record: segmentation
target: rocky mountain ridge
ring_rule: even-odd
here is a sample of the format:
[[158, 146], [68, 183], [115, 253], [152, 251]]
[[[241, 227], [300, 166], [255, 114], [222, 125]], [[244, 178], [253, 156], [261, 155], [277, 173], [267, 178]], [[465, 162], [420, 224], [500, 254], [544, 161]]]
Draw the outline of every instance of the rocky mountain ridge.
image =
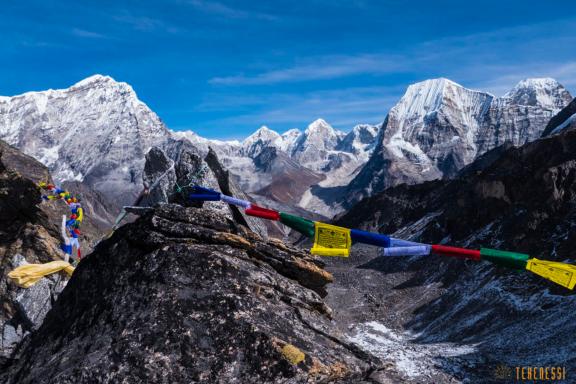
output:
[[[46, 164], [58, 180], [77, 180], [114, 201], [119, 206], [131, 203], [142, 188], [140, 181], [144, 164], [144, 154], [153, 146], [161, 147], [174, 161], [182, 146], [186, 146], [203, 157], [213, 148], [223, 166], [230, 170], [232, 179], [243, 190], [274, 201], [288, 209], [296, 206], [329, 217], [371, 194], [398, 183], [414, 183], [441, 177], [449, 177], [483, 153], [506, 142], [518, 145], [539, 137], [551, 117], [571, 99], [569, 93], [553, 79], [530, 79], [522, 81], [503, 97], [498, 98], [484, 92], [469, 90], [447, 79], [434, 79], [411, 85], [402, 99], [390, 112], [382, 127], [359, 125], [347, 134], [336, 130], [323, 120], [315, 120], [305, 131], [291, 130], [281, 135], [263, 126], [243, 142], [226, 142], [204, 139], [191, 132], [171, 132], [153, 111], [139, 100], [131, 87], [105, 76], [96, 75], [82, 81], [68, 89], [29, 93], [0, 100], [0, 137]], [[288, 183], [297, 183], [298, 192], [278, 193]], [[275, 155], [259, 156], [267, 148], [275, 148]], [[261, 166], [264, 158], [276, 161], [275, 165]]]
[[[192, 132], [175, 132], [175, 136], [187, 138], [204, 151], [211, 147], [215, 150], [222, 162], [231, 172], [235, 180], [245, 191], [289, 205], [298, 205], [303, 208], [308, 208], [305, 204], [301, 204], [302, 194], [285, 199], [275, 194], [267, 194], [271, 190], [280, 190], [288, 179], [296, 181], [303, 193], [319, 182], [324, 186], [345, 185], [351, 180], [367, 160], [374, 147], [377, 134], [377, 127], [365, 124], [356, 126], [347, 134], [335, 129], [322, 119], [318, 119], [310, 124], [304, 133], [297, 129], [291, 129], [282, 135], [264, 126], [241, 142], [235, 141], [222, 142], [202, 138]], [[268, 155], [273, 152], [281, 158], [288, 160], [287, 167], [262, 167], [262, 158], [273, 158]], [[274, 149], [264, 156], [260, 155], [268, 148]]]
[[167, 204], [155, 209], [142, 209], [140, 219], [123, 227], [109, 239], [102, 242], [79, 266], [42, 325], [25, 346], [19, 358], [6, 367], [0, 378], [7, 383], [130, 382], [195, 382], [218, 383], [240, 382], [279, 383], [339, 382], [371, 383], [380, 382], [370, 379], [377, 373], [384, 378], [387, 372], [378, 359], [354, 346], [335, 331], [330, 322], [331, 310], [323, 301], [325, 285], [333, 279], [322, 267], [322, 263], [303, 252], [271, 240], [265, 240], [214, 211]]
[[[275, 187], [254, 178], [254, 160], [265, 147], [272, 147], [284, 153], [298, 164], [303, 175], [300, 181], [306, 183], [307, 175], [312, 172], [338, 175], [333, 180], [350, 180], [355, 170], [364, 162], [372, 148], [367, 142], [369, 134], [375, 131], [369, 129], [362, 132], [363, 143], [357, 143], [357, 129], [347, 135], [334, 129], [321, 119], [313, 122], [305, 132], [291, 130], [282, 135], [263, 127], [241, 143], [203, 139], [192, 132], [171, 132], [158, 116], [139, 99], [130, 85], [116, 81], [109, 76], [95, 75], [81, 81], [67, 89], [32, 92], [0, 99], [0, 138], [17, 147], [46, 165], [59, 182], [66, 180], [83, 182], [91, 189], [110, 197], [120, 206], [131, 203], [141, 190], [141, 180], [145, 154], [153, 146], [161, 147], [169, 156], [176, 156], [186, 138], [202, 157], [206, 155], [210, 146], [214, 149], [225, 166], [230, 169], [244, 191], [252, 192]], [[261, 179], [282, 180], [295, 174], [295, 168], [284, 170], [274, 167], [278, 173], [270, 174], [260, 171], [257, 176]], [[345, 139], [349, 146], [335, 149]]]
[[576, 128], [576, 97], [564, 108], [555, 116], [550, 120], [545, 129], [542, 135], [544, 137], [550, 135], [559, 133], [563, 131]]
[[[434, 358], [434, 366], [455, 379], [475, 383], [498, 382], [496, 367], [561, 365], [571, 372], [576, 368], [574, 344], [565, 342], [575, 330], [570, 315], [576, 306], [574, 293], [526, 272], [510, 270], [483, 263], [434, 256], [418, 257], [378, 257], [375, 250], [355, 254], [359, 271], [344, 270], [340, 263], [327, 269], [334, 271], [336, 279], [347, 279], [346, 290], [334, 292], [345, 300], [348, 295], [361, 310], [355, 319], [363, 322], [356, 326], [355, 339], [378, 356], [388, 352], [396, 336], [386, 334], [386, 329], [396, 329], [411, 341], [404, 347], [417, 355], [431, 345], [457, 344], [464, 349], [457, 353], [446, 350]], [[418, 185], [399, 185], [361, 201], [336, 221], [341, 225], [378, 231], [410, 240], [475, 248], [486, 247], [527, 253], [536, 258], [574, 263], [573, 245], [576, 236], [576, 131], [568, 130], [518, 147], [498, 148], [485, 154], [450, 180], [429, 181]], [[414, 381], [420, 383], [436, 382], [410, 370]], [[401, 356], [396, 356], [398, 366], [405, 363]], [[378, 303], [391, 303], [382, 310]]]
[[140, 180], [146, 151], [153, 145], [164, 145], [171, 140], [171, 135], [157, 115], [138, 99], [133, 89], [127, 83], [117, 82], [107, 76], [96, 75], [81, 81], [67, 89], [28, 93], [0, 100], [0, 138], [37, 159], [48, 167], [57, 181], [72, 180], [83, 181], [93, 189], [127, 205], [141, 190]]
[[411, 85], [398, 104], [391, 109], [381, 129], [382, 134], [370, 159], [345, 191], [346, 199], [344, 207], [349, 206], [362, 198], [402, 183], [415, 184], [428, 180], [454, 176], [459, 170], [484, 153], [507, 142], [518, 146], [540, 137], [550, 119], [573, 99], [568, 91], [554, 79], [528, 79], [522, 81], [503, 97], [496, 97], [487, 93], [467, 89], [449, 80], [441, 78], [429, 80]]

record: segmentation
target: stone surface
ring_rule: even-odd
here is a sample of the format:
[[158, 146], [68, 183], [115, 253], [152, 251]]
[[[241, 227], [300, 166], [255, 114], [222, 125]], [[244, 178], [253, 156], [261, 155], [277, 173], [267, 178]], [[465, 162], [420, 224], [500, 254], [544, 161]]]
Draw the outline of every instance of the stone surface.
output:
[[555, 116], [550, 120], [542, 134], [543, 137], [550, 135], [554, 133], [558, 133], [564, 130], [572, 129], [576, 129], [576, 98], [564, 108]]
[[413, 184], [444, 177], [452, 177], [461, 169], [486, 152], [508, 142], [517, 146], [539, 138], [551, 118], [573, 99], [562, 85], [551, 79], [528, 79], [521, 82], [503, 97], [498, 98], [486, 93], [467, 89], [447, 79], [434, 79], [411, 85], [397, 105], [391, 109], [382, 127], [378, 143], [369, 161], [341, 195], [346, 201], [343, 205], [346, 209], [363, 198], [402, 183]]
[[190, 207], [204, 207], [219, 213], [254, 231], [263, 237], [267, 236], [266, 226], [261, 220], [257, 220], [245, 214], [242, 209], [225, 203], [221, 201], [193, 201], [188, 198], [193, 190], [193, 186], [197, 185], [240, 198], [249, 199], [246, 195], [234, 185], [229, 176], [228, 172], [223, 168], [214, 152], [210, 151], [205, 160], [201, 158], [199, 153], [185, 147], [178, 149], [182, 152], [171, 154], [178, 160], [172, 161], [163, 150], [154, 146], [146, 155], [146, 163], [144, 168], [143, 179], [144, 184], [150, 189], [148, 193], [144, 195], [138, 205], [144, 207], [153, 207], [159, 204], [173, 203]]
[[44, 205], [40, 206], [40, 192], [31, 179], [21, 176], [26, 173], [38, 180], [50, 181], [47, 169], [30, 157], [23, 154], [0, 141], [0, 300], [2, 304], [0, 308], [0, 358], [8, 359], [14, 357], [21, 342], [28, 333], [40, 326], [54, 299], [63, 287], [58, 276], [43, 280], [29, 290], [22, 289], [10, 282], [6, 274], [14, 268], [26, 262], [35, 263], [46, 262], [61, 258], [58, 230], [52, 220], [58, 220], [60, 213], [58, 209]]
[[43, 325], [33, 336], [18, 360], [8, 366], [1, 378], [6, 383], [59, 383], [82, 382], [117, 383], [161, 382], [254, 383], [366, 382], [380, 362], [344, 340], [330, 322], [332, 310], [324, 303], [325, 287], [333, 277], [322, 268], [322, 263], [305, 253], [274, 240], [265, 241], [250, 231], [243, 230], [224, 216], [210, 210], [166, 204], [121, 228], [83, 261], [49, 313]]
[[[327, 268], [335, 274], [335, 283], [329, 289], [328, 302], [335, 308], [344, 308], [353, 304], [357, 311], [335, 311], [334, 316], [355, 340], [370, 339], [372, 344], [364, 344], [365, 349], [376, 354], [388, 350], [390, 343], [397, 343], [407, 331], [413, 338], [402, 352], [416, 361], [427, 361], [422, 352], [436, 345], [438, 356], [410, 379], [417, 383], [443, 382], [425, 376], [435, 369], [457, 381], [476, 383], [492, 382], [497, 366], [565, 366], [569, 373], [576, 368], [576, 344], [569, 342], [576, 329], [571, 317], [576, 308], [576, 294], [527, 271], [515, 271], [484, 262], [474, 262], [438, 256], [416, 257], [379, 257], [375, 248], [353, 251], [353, 264], [329, 259]], [[337, 221], [340, 225], [388, 233], [403, 239], [473, 248], [487, 247], [526, 253], [535, 258], [576, 263], [573, 250], [576, 234], [576, 131], [570, 130], [520, 146], [486, 154], [451, 180], [439, 180], [412, 186], [400, 185], [360, 202]], [[395, 331], [392, 336], [376, 331], [372, 321]], [[400, 367], [407, 361], [396, 355], [395, 366]]]

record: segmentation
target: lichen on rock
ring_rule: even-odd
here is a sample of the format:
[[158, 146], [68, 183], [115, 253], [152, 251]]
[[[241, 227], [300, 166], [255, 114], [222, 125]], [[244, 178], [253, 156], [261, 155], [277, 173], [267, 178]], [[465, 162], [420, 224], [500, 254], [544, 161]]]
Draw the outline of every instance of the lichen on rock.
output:
[[[116, 231], [112, 237], [100, 243], [92, 254], [85, 258], [22, 354], [0, 378], [5, 383], [133, 382], [200, 383], [260, 383], [359, 382], [365, 379], [380, 362], [343, 339], [333, 326], [330, 317], [331, 310], [324, 304], [325, 286], [332, 280], [321, 261], [300, 250], [287, 246], [282, 247], [247, 230], [219, 212], [206, 209], [164, 204], [143, 212], [140, 218]], [[338, 367], [338, 376], [331, 367]]]

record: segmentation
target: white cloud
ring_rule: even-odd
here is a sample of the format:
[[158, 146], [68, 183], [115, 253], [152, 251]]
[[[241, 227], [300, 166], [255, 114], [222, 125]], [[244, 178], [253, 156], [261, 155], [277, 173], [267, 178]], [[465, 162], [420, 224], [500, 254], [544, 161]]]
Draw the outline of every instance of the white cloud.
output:
[[77, 28], [73, 28], [72, 30], [72, 34], [79, 37], [97, 39], [106, 38], [106, 36], [102, 34], [82, 29]]
[[251, 76], [240, 75], [225, 77], [217, 77], [210, 80], [210, 84], [231, 85], [251, 85], [274, 84], [289, 82], [332, 79], [348, 76], [368, 73], [373, 74], [397, 72], [403, 70], [404, 66], [405, 58], [386, 55], [376, 55], [364, 54], [366, 55], [348, 56], [331, 56], [315, 57], [307, 60], [303, 63], [292, 67], [274, 70]]
[[228, 18], [237, 19], [257, 19], [271, 21], [277, 20], [276, 16], [270, 14], [258, 12], [247, 11], [236, 8], [233, 8], [222, 3], [221, 2], [205, 0], [189, 0], [186, 2], [195, 8], [205, 13], [211, 14]]
[[[404, 51], [397, 54], [377, 53], [350, 55], [326, 55], [306, 58], [291, 66], [266, 70], [259, 73], [215, 77], [209, 80], [210, 84], [229, 86], [264, 85], [335, 79], [359, 75], [367, 75], [418, 74], [425, 77], [447, 77], [468, 85], [488, 85], [488, 90], [498, 94], [505, 88], [511, 88], [516, 82], [525, 77], [544, 76], [557, 78], [568, 86], [574, 85], [574, 70], [573, 63], [576, 57], [569, 49], [558, 49], [551, 51], [550, 47], [570, 47], [576, 45], [576, 35], [555, 33], [555, 32], [576, 29], [576, 20], [568, 19], [553, 22], [519, 26], [468, 35], [450, 37], [428, 41], [407, 47]], [[495, 84], [494, 80], [500, 80], [500, 84]]]
[[[271, 127], [288, 125], [295, 126], [302, 122], [310, 122], [320, 117], [325, 119], [337, 128], [346, 131], [359, 123], [369, 123], [376, 124], [383, 121], [389, 108], [398, 100], [397, 94], [400, 90], [395, 87], [359, 87], [337, 90], [328, 90], [297, 94], [274, 93], [261, 96], [252, 96], [244, 100], [239, 96], [223, 95], [225, 96], [211, 95], [210, 100], [199, 105], [195, 112], [225, 112], [233, 108], [240, 111], [233, 116], [216, 120], [205, 124], [202, 128], [229, 126], [241, 126], [252, 125], [256, 127], [263, 124]], [[302, 124], [299, 128], [306, 128]]]

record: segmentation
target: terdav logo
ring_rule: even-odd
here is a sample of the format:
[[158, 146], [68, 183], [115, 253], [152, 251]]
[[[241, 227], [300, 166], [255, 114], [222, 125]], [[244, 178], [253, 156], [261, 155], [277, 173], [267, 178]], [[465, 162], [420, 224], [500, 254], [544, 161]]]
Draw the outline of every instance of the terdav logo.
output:
[[531, 381], [532, 382], [540, 382], [563, 381], [567, 379], [566, 367], [562, 366], [556, 367], [551, 366], [535, 367], [525, 367], [521, 366], [511, 367], [504, 365], [498, 365], [494, 371], [494, 378], [502, 380], [513, 379], [517, 382]]

